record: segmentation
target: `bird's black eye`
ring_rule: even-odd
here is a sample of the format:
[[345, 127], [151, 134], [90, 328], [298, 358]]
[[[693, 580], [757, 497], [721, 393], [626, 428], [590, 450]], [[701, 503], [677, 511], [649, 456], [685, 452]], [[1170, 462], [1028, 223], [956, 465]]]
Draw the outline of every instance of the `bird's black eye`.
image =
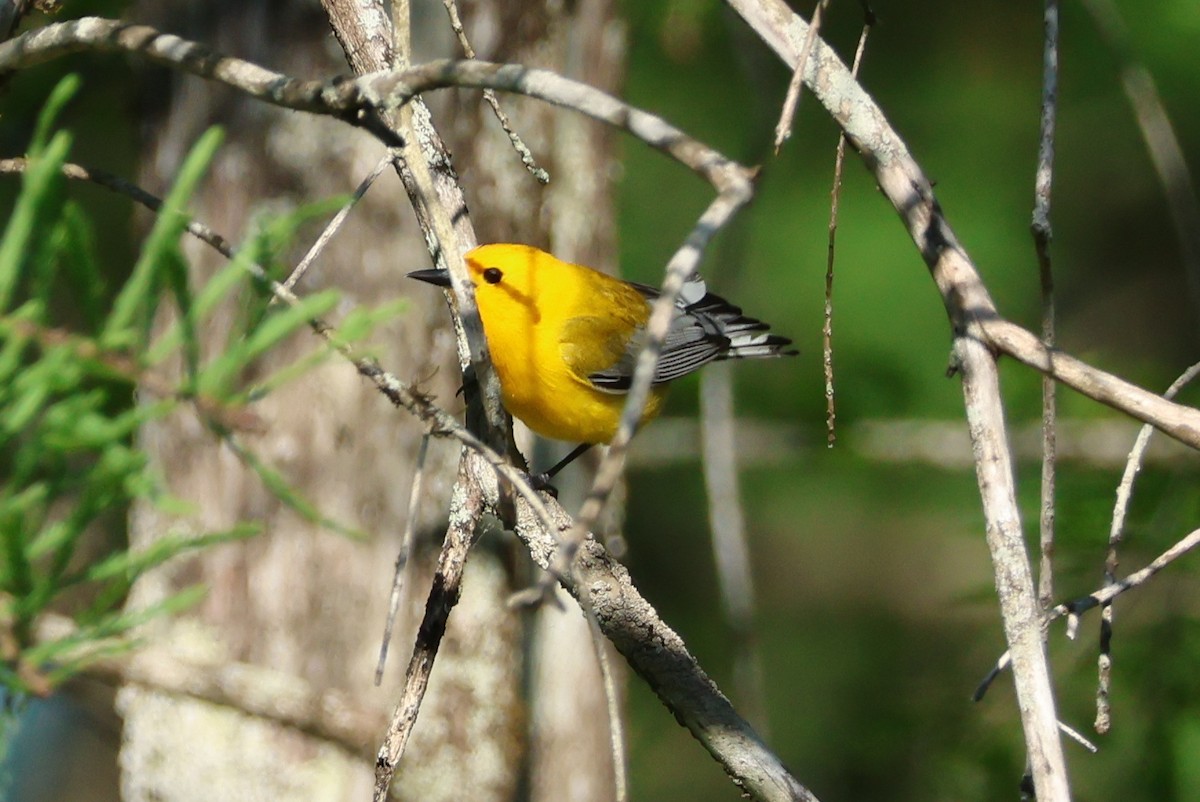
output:
[[485, 281], [490, 284], [497, 284], [503, 279], [503, 273], [499, 268], [493, 267], [489, 267], [484, 270], [482, 274]]

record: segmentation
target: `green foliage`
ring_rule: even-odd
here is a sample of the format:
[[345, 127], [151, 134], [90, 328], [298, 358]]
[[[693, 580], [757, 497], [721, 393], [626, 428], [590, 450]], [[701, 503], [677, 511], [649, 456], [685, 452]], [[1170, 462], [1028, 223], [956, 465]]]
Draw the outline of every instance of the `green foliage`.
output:
[[[237, 424], [246, 405], [311, 367], [327, 350], [321, 347], [248, 387], [243, 378], [261, 357], [338, 303], [335, 292], [316, 293], [294, 305], [272, 303], [264, 271], [304, 221], [329, 210], [332, 200], [260, 224], [260, 232], [206, 285], [193, 289], [180, 241], [191, 221], [187, 207], [223, 137], [215, 128], [202, 136], [185, 161], [127, 280], [110, 292], [105, 285], [89, 219], [68, 196], [63, 169], [73, 142], [71, 134], [55, 130], [55, 121], [78, 88], [79, 80], [69, 77], [52, 92], [33, 133], [21, 190], [0, 242], [0, 668], [0, 684], [15, 694], [47, 691], [97, 660], [130, 648], [129, 631], [153, 617], [171, 614], [197, 601], [203, 589], [191, 587], [147, 609], [126, 613], [120, 608], [134, 579], [179, 555], [254, 536], [258, 525], [244, 524], [213, 533], [171, 532], [140, 551], [110, 543], [96, 556], [97, 542], [114, 529], [135, 500], [177, 512], [186, 505], [165, 492], [135, 439], [141, 426], [187, 407], [256, 472], [268, 490], [307, 519], [346, 533], [292, 487], [286, 477], [237, 441]], [[208, 358], [202, 357], [198, 330], [224, 300], [246, 297], [246, 286], [258, 290], [259, 299], [243, 305], [240, 325], [230, 326], [224, 345]], [[74, 624], [69, 634], [48, 640], [35, 636], [38, 618], [51, 611], [70, 614]], [[174, 322], [153, 339], [151, 324], [167, 299], [174, 307]], [[350, 334], [365, 335], [384, 313], [366, 312], [355, 316]], [[75, 326], [68, 331], [55, 315], [66, 308]], [[183, 364], [183, 378], [174, 378], [168, 364]], [[151, 389], [146, 398], [134, 399], [138, 385]]]

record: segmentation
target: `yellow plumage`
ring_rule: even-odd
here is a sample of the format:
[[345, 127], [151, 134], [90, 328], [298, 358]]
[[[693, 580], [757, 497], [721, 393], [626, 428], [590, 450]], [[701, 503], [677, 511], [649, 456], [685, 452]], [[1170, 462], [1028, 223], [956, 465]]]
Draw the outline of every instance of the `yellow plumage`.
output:
[[[626, 282], [583, 266], [564, 262], [536, 248], [512, 243], [478, 246], [465, 255], [493, 363], [497, 372], [506, 409], [536, 432], [550, 438], [591, 444], [608, 442], [615, 434], [656, 289]], [[790, 340], [765, 333], [767, 325], [741, 315], [741, 310], [707, 291], [701, 280], [689, 281], [680, 297], [642, 420], [643, 424], [660, 412], [668, 382], [710, 361], [727, 358], [776, 356], [793, 352], [783, 350]], [[419, 271], [411, 276], [445, 286], [449, 279], [443, 271]]]

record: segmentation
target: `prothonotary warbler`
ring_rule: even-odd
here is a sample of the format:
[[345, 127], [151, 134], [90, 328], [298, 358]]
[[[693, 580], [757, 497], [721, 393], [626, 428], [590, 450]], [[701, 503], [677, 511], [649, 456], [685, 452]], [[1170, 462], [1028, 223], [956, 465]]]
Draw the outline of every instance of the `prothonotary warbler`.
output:
[[[465, 255], [486, 337], [507, 410], [535, 432], [548, 438], [581, 443], [579, 448], [540, 478], [543, 483], [593, 444], [606, 443], [615, 435], [638, 355], [646, 337], [645, 329], [658, 289], [624, 281], [584, 266], [564, 262], [535, 247], [517, 244], [490, 244], [476, 247]], [[653, 379], [652, 391], [641, 418], [642, 425], [660, 413], [668, 384], [711, 361], [739, 358], [764, 358], [795, 354], [789, 339], [766, 332], [769, 325], [743, 315], [738, 307], [711, 293], [699, 276], [692, 276], [681, 291]], [[408, 276], [440, 286], [449, 286], [449, 275], [441, 269], [410, 272]]]

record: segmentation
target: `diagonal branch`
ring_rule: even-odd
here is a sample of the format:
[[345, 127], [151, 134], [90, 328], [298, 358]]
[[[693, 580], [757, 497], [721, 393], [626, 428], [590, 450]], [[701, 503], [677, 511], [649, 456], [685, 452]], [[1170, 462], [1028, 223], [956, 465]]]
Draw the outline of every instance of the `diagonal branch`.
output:
[[[582, 543], [571, 573], [563, 578], [564, 587], [578, 599], [585, 594], [601, 630], [676, 717], [722, 766], [735, 784], [756, 800], [816, 802], [816, 797], [799, 783], [787, 770], [701, 668], [678, 635], [662, 619], [632, 583], [626, 569], [591, 537]], [[555, 562], [560, 543], [546, 530], [523, 500], [518, 500], [516, 533], [539, 566], [549, 569]], [[573, 521], [556, 503], [548, 507], [559, 531], [569, 528]], [[495, 480], [489, 472], [481, 475], [487, 499], [496, 499]], [[472, 453], [467, 459], [479, 459]]]
[[[1060, 618], [1068, 617], [1067, 637], [1075, 638], [1080, 615], [1098, 607], [1107, 607], [1119, 596], [1145, 584], [1162, 570], [1200, 545], [1200, 528], [1190, 532], [1145, 566], [1122, 579], [1112, 581], [1087, 595], [1055, 605], [1048, 613], [1045, 620], [1046, 625]], [[973, 701], [980, 701], [998, 675], [1010, 665], [1011, 653], [1005, 650], [972, 695]]]
[[[942, 295], [956, 332], [969, 326], [991, 349], [1008, 355], [1091, 398], [1149, 424], [1189, 446], [1200, 449], [1200, 410], [1165, 401], [1162, 397], [1041, 343], [1037, 336], [1000, 316], [967, 252], [961, 247], [934, 197], [931, 184], [877, 104], [854, 79], [835, 53], [818, 37], [806, 79], [813, 92], [859, 152], [918, 247]], [[780, 0], [727, 0], [786, 63], [794, 62], [808, 26]]]
[[[1029, 758], [1038, 799], [1042, 802], [1064, 802], [1071, 797], [1058, 729], [1048, 661], [1041, 635], [1041, 613], [1033, 586], [1032, 573], [1022, 537], [1012, 464], [1000, 395], [998, 369], [985, 324], [1000, 319], [984, 283], [943, 216], [930, 183], [880, 109], [855, 80], [836, 54], [818, 38], [804, 79], [866, 161], [883, 192], [902, 219], [942, 295], [954, 333], [957, 364], [963, 378], [964, 399], [976, 460], [977, 474], [1006, 636], [1013, 655], [1015, 684]], [[808, 26], [781, 0], [728, 0], [730, 4], [790, 67], [797, 65]]]

